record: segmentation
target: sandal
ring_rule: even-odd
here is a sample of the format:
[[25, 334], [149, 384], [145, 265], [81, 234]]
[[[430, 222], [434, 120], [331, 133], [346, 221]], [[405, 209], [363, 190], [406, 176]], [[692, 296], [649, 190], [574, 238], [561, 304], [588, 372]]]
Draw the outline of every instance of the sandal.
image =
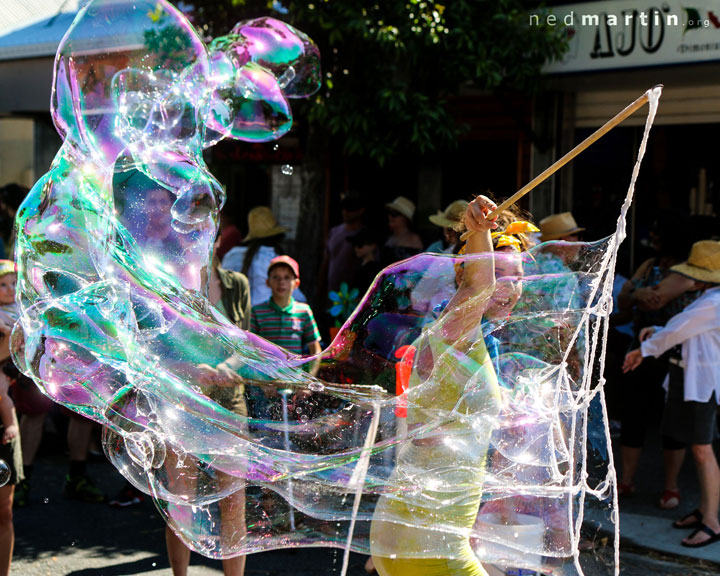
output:
[[661, 509], [668, 510], [673, 509], [678, 507], [680, 502], [680, 492], [676, 490], [665, 489], [658, 503], [658, 504]]
[[[698, 548], [720, 541], [720, 532], [716, 533], [708, 526], [701, 523], [699, 527], [687, 538], [681, 542], [681, 545], [690, 548]], [[695, 543], [688, 543], [687, 540], [692, 539], [701, 532], [708, 534], [709, 538], [703, 541]]]
[[[697, 509], [686, 515], [680, 519], [672, 523], [672, 526], [677, 529], [701, 529], [703, 525], [702, 521], [703, 519], [702, 513]], [[694, 522], [689, 523], [685, 523], [686, 521], [694, 519]]]
[[595, 545], [594, 542], [582, 536], [578, 542], [578, 550], [582, 552], [585, 551], [591, 551], [595, 549]]
[[621, 481], [619, 481], [617, 485], [617, 492], [619, 498], [627, 497], [633, 495], [635, 492], [635, 487], [633, 483], [628, 484]]

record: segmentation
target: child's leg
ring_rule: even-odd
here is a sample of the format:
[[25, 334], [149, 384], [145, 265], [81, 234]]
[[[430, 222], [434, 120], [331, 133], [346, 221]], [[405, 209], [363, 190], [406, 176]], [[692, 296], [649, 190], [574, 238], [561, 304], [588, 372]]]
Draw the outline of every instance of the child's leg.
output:
[[69, 458], [71, 462], [86, 462], [92, 429], [92, 421], [76, 415], [71, 415], [68, 426], [67, 438], [69, 453]]
[[242, 555], [227, 559], [222, 560], [223, 572], [224, 576], [243, 576], [245, 571], [246, 557], [245, 555]]
[[20, 433], [24, 467], [32, 466], [42, 439], [43, 427], [46, 414], [42, 413], [40, 414], [22, 414], [20, 421]]
[[8, 576], [13, 552], [14, 542], [13, 509], [14, 484], [0, 487], [0, 576]]
[[[221, 532], [223, 545], [230, 547], [236, 547], [242, 544], [246, 537], [245, 512], [245, 497], [244, 490], [227, 497], [219, 502], [221, 513]], [[223, 570], [224, 576], [243, 576], [245, 571], [246, 558], [245, 554], [231, 558], [222, 560]]]
[[173, 576], [186, 576], [191, 552], [172, 530], [166, 524], [166, 544], [168, 556], [172, 571]]
[[71, 414], [69, 421], [67, 436], [69, 455], [68, 471], [64, 491], [64, 497], [89, 502], [103, 502], [105, 497], [101, 490], [95, 486], [91, 479], [87, 476], [86, 466], [90, 437], [92, 430], [93, 422], [77, 414]]
[[699, 509], [702, 514], [703, 522], [716, 531], [720, 530], [720, 523], [718, 523], [718, 510], [720, 506], [720, 469], [711, 444], [704, 444], [700, 445], [692, 445], [692, 451], [696, 463], [699, 480], [701, 496], [700, 505]]
[[621, 447], [621, 458], [622, 464], [621, 483], [625, 486], [632, 487], [634, 483], [634, 479], [638, 466], [643, 448], [623, 445]]
[[678, 478], [684, 459], [686, 452], [686, 447], [684, 443], [676, 441], [669, 437], [663, 436], [662, 440], [663, 448], [664, 478], [665, 478], [664, 485], [665, 490], [678, 491]]
[[[174, 507], [170, 506], [167, 512], [165, 538], [168, 557], [172, 570], [173, 576], [187, 576], [191, 551], [170, 527], [172, 516], [171, 511]], [[165, 466], [168, 476], [168, 488], [171, 493], [192, 495], [197, 492], [197, 482], [195, 476], [191, 474], [184, 474], [185, 470], [183, 465], [175, 452], [171, 450], [166, 454]]]

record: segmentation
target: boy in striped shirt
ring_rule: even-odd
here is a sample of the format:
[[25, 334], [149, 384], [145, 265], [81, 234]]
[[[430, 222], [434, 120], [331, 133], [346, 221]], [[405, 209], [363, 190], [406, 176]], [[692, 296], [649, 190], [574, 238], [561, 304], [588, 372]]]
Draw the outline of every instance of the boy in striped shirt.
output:
[[291, 294], [300, 284], [298, 263], [290, 257], [283, 255], [272, 259], [268, 268], [267, 284], [272, 293], [269, 300], [252, 307], [250, 327], [251, 331], [295, 354], [302, 354], [305, 348], [313, 355], [320, 353], [320, 335], [312, 312], [309, 305], [295, 301]]

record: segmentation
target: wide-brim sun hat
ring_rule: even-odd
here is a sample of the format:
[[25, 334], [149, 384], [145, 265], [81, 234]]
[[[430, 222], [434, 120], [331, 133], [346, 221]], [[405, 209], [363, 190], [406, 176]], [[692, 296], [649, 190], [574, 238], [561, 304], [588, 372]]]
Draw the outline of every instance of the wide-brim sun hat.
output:
[[704, 240], [693, 244], [690, 254], [686, 262], [671, 267], [671, 271], [695, 280], [715, 284], [720, 284], [720, 241]]
[[385, 204], [385, 209], [395, 211], [401, 214], [410, 220], [412, 220], [414, 215], [415, 209], [415, 204], [410, 200], [403, 196], [399, 196], [393, 200], [393, 202]]
[[571, 212], [564, 212], [562, 213], [554, 214], [546, 217], [539, 222], [540, 234], [540, 241], [546, 241], [559, 239], [566, 236], [576, 234], [585, 230], [583, 227], [579, 227]]
[[0, 277], [9, 274], [16, 274], [16, 265], [14, 261], [4, 259], [0, 259]]
[[250, 210], [248, 214], [248, 233], [242, 242], [247, 242], [254, 239], [260, 239], [274, 236], [285, 233], [288, 229], [278, 225], [276, 220], [270, 208], [266, 206], [259, 206]]
[[437, 226], [445, 228], [454, 228], [461, 220], [463, 215], [467, 209], [469, 203], [464, 200], [456, 200], [447, 206], [444, 211], [438, 211], [436, 214], [429, 216], [429, 221]]

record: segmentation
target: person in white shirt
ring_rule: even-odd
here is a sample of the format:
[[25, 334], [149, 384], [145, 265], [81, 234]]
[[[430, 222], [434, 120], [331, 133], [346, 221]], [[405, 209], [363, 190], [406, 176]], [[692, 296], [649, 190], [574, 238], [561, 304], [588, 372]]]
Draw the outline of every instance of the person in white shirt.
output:
[[704, 290], [703, 295], [681, 312], [671, 318], [665, 327], [648, 327], [640, 332], [641, 347], [628, 353], [623, 366], [624, 373], [637, 368], [645, 357], [652, 356], [657, 357], [677, 346], [681, 346], [681, 355], [670, 359], [669, 371], [666, 383], [668, 393], [663, 419], [663, 433], [680, 442], [690, 444], [698, 472], [701, 495], [700, 507], [674, 523], [674, 528], [693, 529], [692, 533], [682, 541], [682, 546], [693, 547], [704, 546], [720, 540], [720, 523], [718, 519], [720, 504], [720, 470], [712, 445], [716, 432], [716, 418], [720, 387], [720, 242], [705, 240], [694, 244], [687, 262], [672, 267], [671, 271], [681, 274], [695, 281], [695, 290]]

